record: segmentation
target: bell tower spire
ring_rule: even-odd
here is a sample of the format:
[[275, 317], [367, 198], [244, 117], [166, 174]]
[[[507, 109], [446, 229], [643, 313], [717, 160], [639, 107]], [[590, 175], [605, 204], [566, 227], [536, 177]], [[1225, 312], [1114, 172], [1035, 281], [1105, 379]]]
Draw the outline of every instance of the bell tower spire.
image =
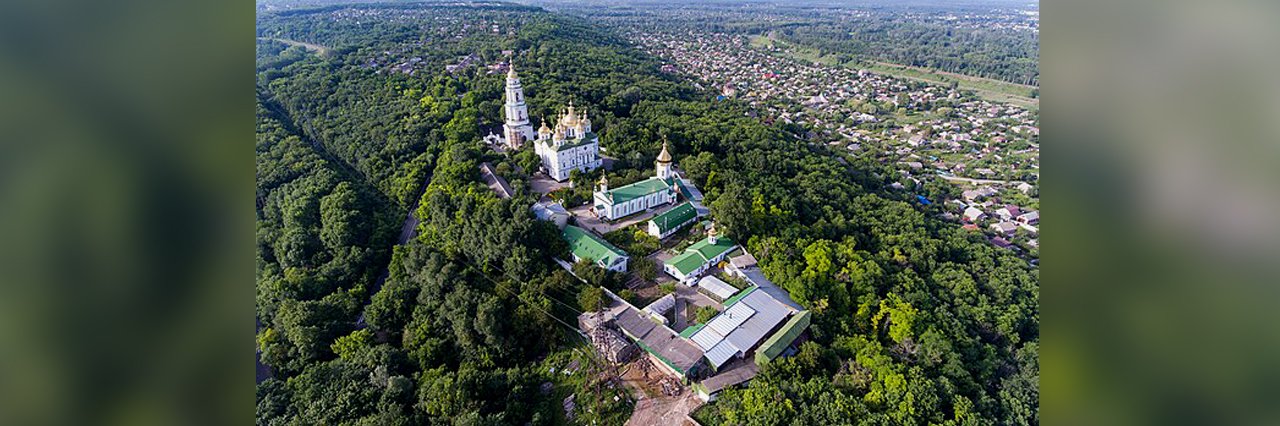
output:
[[525, 141], [535, 139], [535, 134], [529, 119], [521, 84], [514, 66], [514, 59], [509, 64], [509, 69], [506, 77], [504, 113], [505, 117], [504, 130], [507, 144], [510, 149], [519, 149]]
[[655, 163], [656, 167], [656, 176], [661, 179], [669, 179], [671, 176], [671, 170], [672, 157], [668, 150], [668, 144], [665, 136], [664, 135], [662, 149], [657, 158]]

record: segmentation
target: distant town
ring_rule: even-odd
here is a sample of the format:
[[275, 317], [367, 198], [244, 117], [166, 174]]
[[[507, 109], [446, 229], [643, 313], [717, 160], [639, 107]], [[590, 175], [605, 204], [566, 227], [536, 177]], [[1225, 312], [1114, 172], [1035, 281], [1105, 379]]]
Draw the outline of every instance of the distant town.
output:
[[632, 33], [627, 34], [641, 47], [669, 61], [662, 71], [692, 75], [724, 99], [733, 98], [748, 102], [765, 122], [797, 123], [807, 130], [803, 139], [843, 149], [851, 155], [870, 155], [897, 165], [901, 178], [890, 185], [895, 190], [912, 191], [931, 180], [943, 180], [962, 187], [963, 196], [940, 200], [920, 199], [927, 203], [941, 202], [947, 208], [944, 216], [969, 229], [990, 234], [992, 245], [1038, 254], [1039, 113], [1022, 107], [975, 98], [956, 89], [904, 80], [869, 71], [797, 61], [775, 53], [781, 48], [753, 45], [748, 37], [709, 33]]

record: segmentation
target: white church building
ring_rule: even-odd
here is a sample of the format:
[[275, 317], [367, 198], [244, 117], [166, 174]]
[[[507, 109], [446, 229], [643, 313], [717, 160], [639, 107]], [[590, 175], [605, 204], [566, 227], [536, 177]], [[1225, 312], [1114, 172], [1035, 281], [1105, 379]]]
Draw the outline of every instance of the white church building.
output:
[[[583, 110], [580, 117], [571, 102], [566, 110], [562, 111], [556, 122], [554, 129], [548, 127], [545, 119], [536, 136], [531, 125], [521, 83], [512, 63], [507, 74], [505, 90], [503, 139], [510, 150], [519, 150], [525, 142], [534, 142], [535, 152], [541, 159], [545, 172], [556, 181], [563, 181], [569, 178], [572, 171], [577, 170], [584, 173], [600, 168], [602, 161], [599, 156], [599, 139], [592, 131], [592, 123]], [[494, 143], [498, 137], [490, 136]]]
[[558, 181], [565, 181], [573, 170], [585, 173], [599, 168], [602, 163], [599, 154], [599, 138], [591, 129], [591, 122], [584, 110], [580, 118], [571, 101], [568, 107], [558, 118], [554, 130], [548, 127], [545, 120], [539, 130], [534, 152], [541, 158], [546, 174]]
[[603, 175], [593, 196], [593, 207], [597, 216], [603, 219], [614, 220], [664, 205], [675, 203], [680, 192], [680, 180], [671, 171], [672, 158], [668, 151], [666, 141], [656, 161], [656, 176], [614, 189], [609, 189], [607, 179]]

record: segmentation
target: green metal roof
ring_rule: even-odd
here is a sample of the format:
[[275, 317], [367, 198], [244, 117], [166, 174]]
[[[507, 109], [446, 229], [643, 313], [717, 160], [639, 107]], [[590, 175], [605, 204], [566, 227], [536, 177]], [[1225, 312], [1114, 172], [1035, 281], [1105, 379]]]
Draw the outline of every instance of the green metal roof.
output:
[[681, 273], [687, 275], [713, 258], [732, 249], [735, 245], [733, 241], [723, 237], [719, 237], [714, 245], [711, 243], [709, 238], [704, 239], [686, 248], [684, 252], [665, 261], [664, 264], [671, 265]]
[[661, 233], [665, 233], [670, 230], [686, 223], [696, 218], [696, 211], [690, 202], [685, 202], [655, 217], [651, 220], [658, 228]]
[[691, 251], [687, 251], [664, 262], [664, 263], [672, 266], [682, 274], [687, 275], [699, 267], [706, 263], [706, 259], [701, 257], [697, 252]]
[[732, 240], [720, 236], [713, 245], [709, 238], [703, 240], [693, 244], [685, 251], [696, 251], [701, 254], [704, 258], [709, 259], [713, 258], [728, 251], [736, 245]]
[[811, 319], [811, 312], [807, 311], [802, 311], [795, 315], [768, 339], [764, 341], [756, 352], [755, 357], [756, 364], [762, 366], [773, 360], [787, 348], [810, 325]]
[[555, 149], [557, 152], [566, 150], [574, 148], [588, 144], [598, 142], [596, 135], [592, 132], [587, 132], [583, 138], [573, 140], [573, 141], [560, 146]]
[[696, 333], [707, 325], [704, 323], [700, 323], [692, 326], [686, 327], [683, 331], [679, 333], [679, 336], [687, 339], [692, 337], [692, 335]]
[[665, 190], [670, 190], [672, 183], [669, 179], [661, 179], [656, 177], [652, 177], [647, 179], [610, 190], [605, 193], [605, 197], [613, 203], [622, 203], [639, 198]]
[[682, 196], [686, 199], [694, 199], [693, 195], [689, 188], [685, 185], [683, 181], [677, 181], [677, 184], [680, 190]]
[[726, 309], [730, 307], [745, 297], [758, 287], [748, 287], [748, 288], [729, 298], [724, 301], [722, 305]]
[[562, 232], [562, 236], [569, 245], [572, 252], [576, 257], [602, 263], [607, 266], [613, 264], [618, 258], [627, 257], [625, 253], [601, 238], [586, 230], [569, 224]]

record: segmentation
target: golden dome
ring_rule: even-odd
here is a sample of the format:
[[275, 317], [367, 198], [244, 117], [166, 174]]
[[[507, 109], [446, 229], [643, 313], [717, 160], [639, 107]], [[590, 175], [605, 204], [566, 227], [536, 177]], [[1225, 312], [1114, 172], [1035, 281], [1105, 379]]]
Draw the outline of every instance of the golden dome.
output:
[[540, 135], [541, 134], [546, 133], [551, 133], [551, 130], [547, 125], [545, 118], [542, 120], [542, 124], [539, 130]]
[[709, 226], [707, 233], [708, 237], [713, 238], [717, 237], [718, 236], [718, 232], [717, 230], [714, 222], [712, 222]]
[[513, 79], [517, 78], [517, 74], [514, 67], [514, 62], [512, 59], [509, 63], [509, 70], [507, 74], [507, 78], [509, 79]]
[[602, 176], [600, 180], [599, 179], [599, 184], [602, 186], [607, 186], [608, 180], [607, 182], [607, 177], [605, 173], [602, 173]]
[[662, 150], [658, 156], [657, 161], [661, 163], [668, 163], [672, 162], [672, 157], [669, 153], [668, 149], [667, 142], [664, 137], [664, 140]]
[[580, 121], [577, 115], [574, 107], [572, 101], [570, 101], [567, 110], [563, 116], [561, 117], [560, 122], [566, 127], [577, 127]]

